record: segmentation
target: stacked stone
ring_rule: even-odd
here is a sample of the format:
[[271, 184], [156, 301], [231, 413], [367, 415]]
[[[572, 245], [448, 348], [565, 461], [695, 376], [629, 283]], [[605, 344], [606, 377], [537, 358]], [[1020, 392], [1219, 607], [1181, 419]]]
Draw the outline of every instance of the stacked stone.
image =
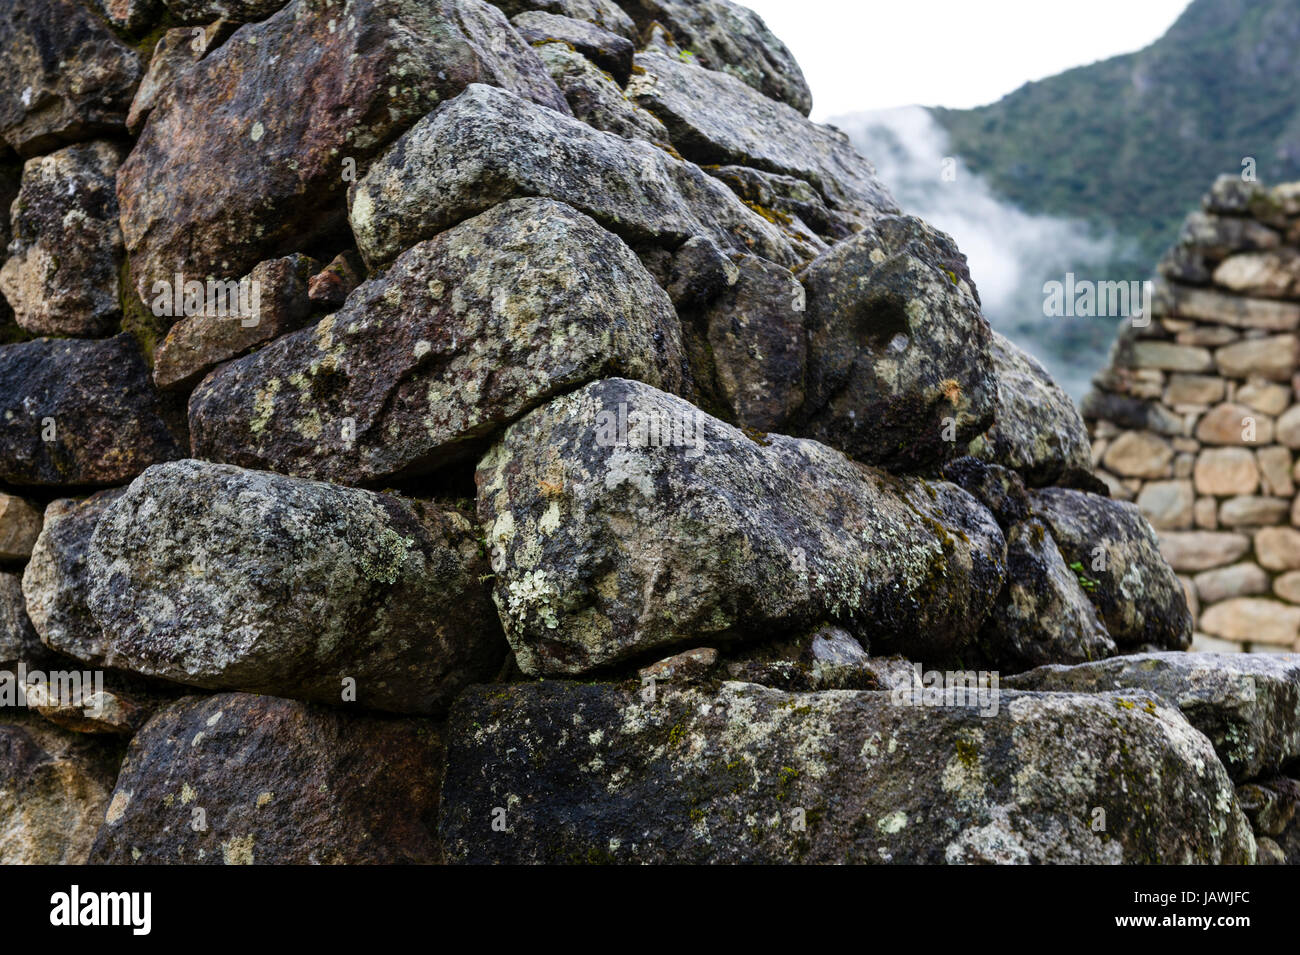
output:
[[1127, 322], [1110, 361], [1082, 406], [1093, 438], [1093, 458], [1114, 497], [1135, 503], [1159, 534], [1161, 551], [1179, 574], [1197, 622], [1196, 650], [1275, 652], [1300, 648], [1300, 459], [1300, 375], [1300, 183], [1270, 188], [1225, 175], [1187, 219], [1178, 242], [1161, 261], [1149, 324]]
[[[1300, 757], [1300, 667], [1293, 658], [1188, 656], [1192, 616], [1148, 523], [1094, 476], [1084, 421], [1043, 369], [986, 325], [965, 259], [950, 238], [903, 212], [841, 133], [808, 121], [809, 91], [788, 51], [749, 10], [719, 0], [164, 0], [159, 3], [10, 0], [21, 15], [0, 22], [0, 106], [12, 229], [0, 286], [10, 306], [0, 353], [0, 693], [22, 677], [27, 706], [0, 705], [0, 861], [211, 863], [513, 861], [1298, 862], [1291, 780]], [[34, 669], [102, 675], [80, 686], [33, 679]], [[233, 315], [203, 301], [208, 284], [241, 294]], [[913, 667], [964, 678], [938, 695]]]

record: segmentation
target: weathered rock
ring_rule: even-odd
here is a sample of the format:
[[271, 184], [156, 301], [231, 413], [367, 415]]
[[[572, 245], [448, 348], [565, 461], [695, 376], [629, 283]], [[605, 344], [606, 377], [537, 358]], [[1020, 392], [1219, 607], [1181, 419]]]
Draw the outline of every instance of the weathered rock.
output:
[[1273, 446], [1256, 451], [1257, 462], [1260, 472], [1263, 492], [1281, 497], [1291, 498], [1296, 493], [1291, 471], [1293, 466], [1291, 454], [1286, 447]]
[[1134, 367], [1178, 372], [1195, 373], [1209, 371], [1215, 362], [1213, 356], [1207, 349], [1159, 341], [1138, 341], [1131, 345], [1132, 363]]
[[1276, 837], [1282, 836], [1297, 818], [1297, 812], [1300, 808], [1300, 781], [1283, 777], [1245, 784], [1237, 788], [1238, 798], [1244, 812], [1258, 834]]
[[1290, 500], [1257, 496], [1240, 496], [1224, 501], [1219, 510], [1219, 521], [1223, 526], [1232, 528], [1239, 527], [1272, 525], [1286, 520], [1289, 516], [1292, 504]]
[[162, 0], [168, 10], [177, 21], [184, 23], [203, 24], [219, 18], [241, 23], [264, 19], [286, 6], [286, 0]]
[[1197, 491], [1202, 494], [1223, 496], [1254, 494], [1259, 486], [1259, 468], [1254, 453], [1244, 448], [1218, 448], [1204, 450], [1197, 458], [1194, 470], [1194, 481]]
[[1157, 403], [1094, 389], [1086, 395], [1081, 408], [1084, 417], [1091, 420], [1102, 419], [1122, 428], [1139, 431], [1145, 430], [1164, 435], [1181, 435], [1183, 431], [1183, 420]]
[[240, 694], [222, 694], [205, 698], [187, 697], [157, 714], [132, 741], [93, 848], [92, 861], [110, 864], [350, 864], [437, 863], [442, 856], [436, 830], [443, 743], [438, 725], [424, 720], [354, 715], [284, 699]]
[[42, 642], [50, 648], [82, 662], [97, 666], [105, 665], [106, 655], [104, 636], [86, 604], [90, 584], [87, 560], [91, 537], [105, 511], [124, 492], [120, 489], [109, 489], [82, 500], [66, 499], [53, 501], [46, 509], [44, 525], [23, 576], [23, 589], [28, 614]]
[[638, 38], [637, 27], [629, 15], [613, 0], [497, 0], [494, 4], [511, 17], [527, 11], [539, 11], [592, 23], [632, 41]]
[[1276, 231], [1254, 220], [1240, 218], [1209, 215], [1200, 211], [1189, 214], [1183, 223], [1179, 244], [1198, 247], [1214, 260], [1221, 260], [1234, 252], [1261, 250], [1276, 248], [1281, 242], [1281, 238]]
[[1295, 449], [1300, 447], [1300, 405], [1295, 405], [1290, 408], [1277, 420], [1276, 435], [1278, 441], [1289, 448]]
[[216, 690], [237, 689], [332, 703], [354, 699], [364, 707], [424, 714], [442, 710], [463, 686], [495, 674], [505, 650], [487, 593], [477, 579], [488, 572], [469, 522], [460, 514], [423, 502], [197, 461], [181, 461], [149, 469], [101, 516], [89, 549], [89, 607], [104, 633], [107, 663], [135, 672]]
[[1147, 690], [1180, 709], [1192, 725], [1208, 737], [1233, 780], [1251, 779], [1275, 770], [1300, 754], [1300, 655], [1194, 654], [1161, 652], [1140, 654], [1068, 667], [1050, 666], [1005, 679], [1004, 685], [1011, 689], [1069, 693], [1103, 693], [1115, 690]]
[[1269, 576], [1258, 565], [1251, 563], [1243, 563], [1206, 571], [1196, 574], [1194, 581], [1197, 592], [1201, 600], [1208, 604], [1234, 597], [1248, 596], [1268, 593], [1270, 585]]
[[628, 99], [615, 80], [584, 56], [565, 44], [556, 42], [543, 44], [535, 48], [564, 95], [574, 117], [594, 128], [628, 139], [638, 139], [663, 146], [670, 144], [669, 132], [657, 118]]
[[[851, 218], [831, 210], [813, 186], [798, 177], [766, 172], [743, 166], [728, 165], [709, 168], [709, 172], [727, 185], [752, 208], [783, 226], [788, 234], [800, 235], [801, 241], [814, 249], [814, 257], [826, 251], [825, 242], [833, 243], [854, 234], [855, 224]], [[978, 294], [971, 282], [972, 291], [978, 302]]]
[[1237, 560], [1250, 550], [1251, 539], [1242, 534], [1210, 531], [1164, 532], [1160, 539], [1160, 552], [1174, 570], [1182, 572], [1195, 572], [1223, 566]]
[[124, 334], [102, 341], [40, 339], [0, 347], [0, 479], [11, 484], [61, 486], [116, 484], [127, 481], [151, 464], [180, 457], [181, 449], [171, 418], [150, 382], [148, 369], [132, 336]]
[[622, 4], [645, 34], [652, 23], [659, 23], [669, 31], [679, 47], [695, 62], [706, 69], [726, 72], [769, 98], [787, 104], [806, 116], [811, 110], [812, 96], [799, 66], [783, 43], [769, 30], [758, 15], [742, 5], [725, 0], [626, 0]]
[[404, 253], [384, 274], [360, 286], [341, 311], [214, 373], [191, 396], [190, 415], [194, 452], [202, 458], [344, 483], [363, 483], [427, 472], [481, 450], [482, 440], [550, 397], [610, 374], [623, 374], [678, 392], [682, 387], [683, 359], [680, 329], [671, 303], [626, 245], [585, 216], [551, 199], [525, 199], [508, 202]]
[[1121, 476], [1155, 479], [1168, 477], [1174, 454], [1172, 447], [1165, 441], [1156, 435], [1140, 431], [1129, 431], [1122, 434], [1111, 443], [1103, 456], [1103, 464], [1109, 470]]
[[858, 465], [820, 444], [773, 435], [751, 437], [684, 402], [640, 383], [610, 378], [553, 401], [512, 426], [479, 466], [479, 515], [497, 571], [495, 598], [520, 668], [527, 674], [581, 673], [690, 640], [717, 645], [802, 631], [832, 619], [885, 654], [902, 647], [916, 659], [952, 659], [973, 637], [1002, 584], [1004, 540], [992, 516], [955, 485], [896, 478]]
[[[181, 73], [185, 72], [206, 55], [208, 51], [221, 42], [233, 31], [235, 25], [228, 19], [218, 19], [201, 29], [187, 27], [167, 30], [155, 45], [147, 70], [132, 100], [126, 120], [127, 129], [134, 135], [138, 134], [148, 116], [162, 95]], [[283, 5], [277, 0], [277, 6]]]
[[269, 20], [242, 28], [237, 36], [176, 77], [157, 102], [118, 179], [122, 227], [138, 294], [150, 299], [154, 282], [207, 277], [238, 278], [259, 262], [301, 249], [343, 225], [342, 196], [349, 159], [359, 175], [368, 161], [417, 118], [475, 81], [501, 84], [562, 111], [568, 106], [536, 55], [509, 26], [501, 12], [481, 0], [347, 0], [343, 5], [325, 0], [295, 0]]
[[955, 457], [992, 423], [997, 401], [997, 385], [991, 348], [992, 334], [969, 287], [962, 282], [952, 266], [965, 261], [950, 238], [912, 217], [884, 217], [873, 227], [834, 247], [801, 274], [807, 291], [808, 363], [805, 407], [797, 419], [796, 433], [822, 441], [863, 461], [894, 469], [914, 469]]
[[1119, 651], [1080, 584], [1083, 576], [1068, 568], [1052, 536], [1040, 520], [1030, 519], [1014, 526], [1007, 535], [1007, 583], [985, 627], [979, 645], [985, 656], [1001, 669], [1027, 669], [1048, 663], [1081, 662], [1114, 655]]
[[1217, 349], [1214, 356], [1219, 372], [1228, 377], [1244, 378], [1254, 376], [1280, 381], [1288, 381], [1300, 362], [1300, 340], [1294, 335], [1282, 335], [1268, 338], [1246, 340]]
[[1172, 480], [1168, 481], [1157, 481], [1146, 484], [1138, 496], [1136, 503], [1143, 516], [1158, 530], [1184, 530], [1192, 528], [1195, 493], [1191, 480]]
[[1251, 597], [1240, 597], [1226, 600], [1207, 609], [1199, 621], [1200, 628], [1209, 634], [1243, 643], [1262, 644], [1290, 649], [1300, 641], [1300, 607], [1292, 607], [1273, 600]]
[[1171, 315], [1241, 329], [1258, 329], [1277, 332], [1296, 330], [1300, 325], [1300, 306], [1279, 302], [1262, 301], [1211, 290], [1190, 288], [1171, 284], [1161, 289], [1161, 301], [1168, 306]]
[[[240, 283], [240, 291], [211, 311], [206, 305], [200, 313], [186, 315], [173, 325], [154, 355], [153, 381], [161, 389], [189, 389], [218, 364], [242, 355], [255, 347], [302, 327], [313, 312], [307, 282], [320, 264], [306, 256], [298, 254], [260, 263]], [[240, 307], [230, 308], [232, 297], [241, 305], [245, 300], [252, 307], [245, 313]]]
[[720, 661], [718, 651], [713, 648], [696, 648], [673, 655], [641, 669], [638, 673], [643, 685], [656, 685], [661, 682], [680, 684], [699, 682], [705, 679]]
[[348, 295], [357, 288], [366, 276], [364, 265], [355, 253], [349, 250], [340, 253], [332, 259], [328, 265], [308, 281], [308, 297], [313, 304], [323, 309], [333, 310], [344, 304]]
[[610, 74], [620, 86], [627, 84], [632, 68], [635, 49], [631, 40], [590, 22], [540, 11], [525, 11], [511, 18], [511, 22], [520, 36], [533, 45], [555, 41], [565, 44]]
[[[1289, 571], [1278, 576], [1272, 583], [1273, 592], [1279, 597], [1291, 603], [1300, 604], [1300, 571]], [[1255, 593], [1268, 593], [1267, 578], [1265, 578], [1265, 586]]]
[[160, 15], [162, 8], [162, 0], [94, 0], [95, 5], [113, 25], [129, 32], [138, 32], [148, 27]]
[[1296, 569], [1300, 569], [1300, 531], [1289, 527], [1268, 527], [1260, 530], [1255, 537], [1255, 545], [1259, 563], [1267, 569], [1276, 571]]
[[[1267, 252], [1247, 252], [1230, 256], [1215, 269], [1213, 279], [1216, 284], [1243, 295], [1274, 299], [1294, 299], [1300, 296], [1300, 250], [1285, 248]], [[1291, 310], [1286, 328], [1292, 330], [1300, 326], [1300, 307]], [[1266, 307], [1269, 303], [1259, 303]]]
[[1200, 375], [1176, 374], [1170, 376], [1164, 395], [1164, 402], [1169, 405], [1189, 404], [1198, 405], [1216, 404], [1222, 401], [1226, 392], [1226, 380], [1216, 377]]
[[804, 321], [805, 291], [789, 270], [754, 255], [745, 255], [736, 264], [724, 259], [727, 284], [696, 312], [683, 311], [685, 330], [696, 385], [702, 392], [701, 406], [730, 422], [761, 431], [781, 431], [803, 403], [807, 350]]
[[0, 139], [24, 157], [34, 156], [66, 144], [121, 131], [131, 99], [140, 78], [141, 65], [136, 55], [87, 9], [72, 0], [7, 0], [5, 14], [0, 20]]
[[968, 492], [993, 513], [1002, 528], [1006, 530], [1028, 518], [1030, 509], [1030, 503], [1027, 489], [1022, 478], [1017, 472], [981, 461], [973, 457], [968, 456], [946, 463], [941, 472], [943, 478], [957, 485]]
[[1197, 427], [1195, 437], [1204, 444], [1217, 445], [1266, 445], [1272, 443], [1274, 434], [1274, 422], [1272, 418], [1253, 409], [1237, 403], [1224, 403], [1212, 409], [1202, 417]]
[[636, 59], [637, 70], [627, 88], [628, 96], [666, 125], [675, 147], [686, 157], [699, 164], [740, 165], [803, 179], [816, 187], [828, 206], [860, 228], [870, 225], [879, 216], [899, 213], [898, 207], [868, 160], [858, 154], [843, 131], [812, 123], [794, 109], [765, 97], [734, 77], [657, 53], [639, 53]]
[[121, 154], [116, 146], [102, 141], [65, 148], [46, 156], [30, 159], [24, 166], [20, 192], [13, 207], [11, 255], [0, 270], [0, 289], [13, 309], [18, 325], [37, 335], [104, 336], [112, 331], [121, 315], [119, 273], [124, 257], [114, 185]]
[[729, 190], [698, 168], [650, 144], [607, 133], [493, 87], [474, 84], [453, 101], [415, 124], [349, 191], [350, 220], [361, 253], [371, 265], [389, 261], [401, 251], [499, 203], [521, 196], [544, 196], [572, 205], [635, 246], [644, 243], [674, 249], [697, 234], [710, 237], [723, 249], [759, 254], [780, 264], [793, 265], [798, 258], [776, 228], [743, 205]]
[[41, 644], [27, 614], [19, 575], [0, 571], [0, 666], [6, 666], [31, 657], [34, 652], [39, 653]]
[[1075, 572], [1115, 643], [1121, 648], [1151, 645], [1182, 650], [1190, 644], [1193, 625], [1181, 585], [1163, 557], [1151, 528], [1134, 505], [1079, 491], [1050, 487], [1031, 493], [1033, 513], [1046, 523], [1071, 570]]
[[[658, 693], [653, 703], [641, 700], [636, 686], [545, 684], [470, 689], [452, 712], [440, 829], [450, 862], [790, 862], [883, 863], [1248, 862], [1254, 859], [1255, 844], [1227, 776], [1206, 739], [1174, 709], [1149, 694], [1065, 695], [1001, 694], [992, 715], [975, 703], [937, 707], [897, 705], [889, 692], [790, 694], [742, 683]], [[506, 807], [505, 832], [491, 831], [494, 806]], [[1099, 834], [1090, 824], [1098, 807], [1106, 812], [1107, 831]]]
[[37, 716], [7, 707], [0, 723], [0, 865], [86, 864], [99, 822], [103, 819], [121, 757], [121, 746], [57, 729]]
[[42, 527], [42, 513], [40, 509], [22, 498], [0, 492], [0, 561], [27, 561]]
[[998, 405], [993, 427], [973, 443], [971, 453], [984, 460], [1018, 471], [1034, 486], [1050, 484], [1073, 472], [1091, 473], [1091, 448], [1085, 425], [1073, 403], [1039, 363], [999, 333], [993, 332], [990, 350], [997, 384]]

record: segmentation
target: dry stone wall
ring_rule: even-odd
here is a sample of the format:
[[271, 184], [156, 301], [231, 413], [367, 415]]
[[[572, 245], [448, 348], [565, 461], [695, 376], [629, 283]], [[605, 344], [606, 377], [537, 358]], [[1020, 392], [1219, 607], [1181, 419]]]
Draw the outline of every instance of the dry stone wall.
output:
[[1300, 186], [1294, 183], [1268, 188], [1230, 176], [1220, 179], [1185, 224], [1180, 239], [1159, 264], [1150, 315], [1125, 324], [1109, 364], [1084, 402], [1097, 472], [1117, 499], [1134, 502], [1159, 535], [1161, 551], [1179, 575], [1198, 625], [1193, 648], [1274, 652], [1300, 648], [1300, 459]]

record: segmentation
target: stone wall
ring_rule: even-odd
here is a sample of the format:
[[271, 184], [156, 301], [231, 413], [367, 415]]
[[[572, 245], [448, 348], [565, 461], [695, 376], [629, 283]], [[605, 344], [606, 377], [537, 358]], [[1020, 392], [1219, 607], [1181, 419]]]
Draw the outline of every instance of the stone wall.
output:
[[1300, 648], [1300, 508], [1295, 489], [1300, 477], [1300, 405], [1296, 398], [1300, 383], [1300, 182], [1269, 188], [1225, 175], [1187, 219], [1179, 240], [1159, 264], [1150, 319], [1127, 320], [1105, 369], [1082, 407], [1093, 439], [1093, 461], [1115, 497], [1135, 502], [1159, 534], [1163, 553], [1178, 573], [1197, 621], [1195, 648], [1265, 652]]

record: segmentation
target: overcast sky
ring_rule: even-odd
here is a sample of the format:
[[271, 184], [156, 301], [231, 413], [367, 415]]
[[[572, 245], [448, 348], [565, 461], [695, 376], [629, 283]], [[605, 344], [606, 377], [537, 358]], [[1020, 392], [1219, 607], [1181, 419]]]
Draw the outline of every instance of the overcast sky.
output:
[[908, 105], [971, 107], [995, 101], [1026, 82], [1056, 74], [1067, 69], [1145, 47], [1162, 35], [1188, 5], [1188, 0], [1089, 0], [1085, 3], [1068, 3], [1063, 0], [738, 0], [758, 12], [796, 56], [812, 88], [816, 120], [857, 111]]

